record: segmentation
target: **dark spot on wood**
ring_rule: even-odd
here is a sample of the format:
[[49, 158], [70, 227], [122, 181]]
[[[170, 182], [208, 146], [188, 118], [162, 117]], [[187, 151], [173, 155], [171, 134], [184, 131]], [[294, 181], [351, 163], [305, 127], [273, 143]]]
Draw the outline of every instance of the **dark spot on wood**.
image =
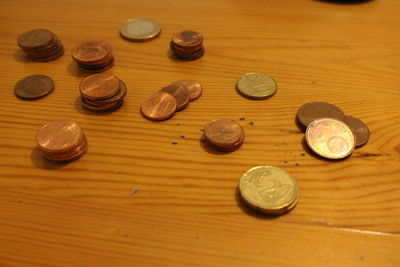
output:
[[238, 119], [242, 121], [245, 120], [245, 117], [242, 117]]
[[287, 162], [289, 161], [284, 161], [285, 164], [289, 163]]
[[364, 261], [364, 256], [361, 256], [360, 259], [360, 261]]
[[185, 139], [185, 136], [183, 135], [178, 136], [182, 139]]
[[376, 153], [372, 153], [364, 152], [366, 153], [360, 152], [359, 152], [355, 155], [353, 156], [359, 158], [375, 157], [384, 156], [383, 154]]
[[296, 165], [297, 167], [301, 165], [299, 163], [295, 163], [295, 167]]
[[175, 141], [174, 141], [170, 143], [173, 145], [177, 145], [179, 143]]
[[254, 121], [253, 123], [252, 121], [248, 123], [248, 125], [253, 126], [254, 125]]
[[305, 155], [304, 151], [302, 154], [301, 152], [301, 156], [304, 157]]
[[177, 126], [180, 126], [180, 123], [176, 123]]
[[22, 203], [22, 200], [18, 200], [18, 203]]
[[204, 131], [203, 127], [202, 129], [200, 129], [201, 132], [205, 132]]

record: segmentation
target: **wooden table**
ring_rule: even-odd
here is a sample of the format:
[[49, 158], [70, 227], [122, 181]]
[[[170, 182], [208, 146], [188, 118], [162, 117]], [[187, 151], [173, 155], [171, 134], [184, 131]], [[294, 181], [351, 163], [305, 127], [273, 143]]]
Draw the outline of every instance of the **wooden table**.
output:
[[[400, 266], [400, 34], [400, 2], [396, 0], [377, 0], [353, 5], [311, 0], [248, 1], [244, 0], [159, 1], [41, 0], [17, 1], [3, 0], [0, 15], [1, 29], [0, 56], [1, 60], [0, 123], [0, 265], [105, 266]], [[304, 135], [293, 122], [298, 107], [309, 101], [325, 101], [337, 105], [344, 111], [365, 121], [372, 132], [369, 144], [355, 151], [349, 159], [335, 162], [320, 160], [304, 150], [302, 143]], [[84, 40], [103, 40], [113, 45], [116, 65], [109, 71], [128, 84], [128, 95], [122, 109], [110, 114], [96, 114], [81, 108], [77, 85], [87, 74], [78, 70], [70, 56], [73, 46]], [[301, 196], [297, 207], [289, 214], [277, 218], [256, 214], [241, 203], [236, 191], [239, 179], [246, 170], [256, 165], [271, 165], [281, 167], [293, 174], [301, 187]], [[82, 159], [68, 164], [52, 164], [43, 159], [35, 148], [35, 136], [39, 127], [50, 120], [71, 119], [83, 127], [89, 142], [89, 151]], [[139, 106], [144, 99], [164, 86], [179, 79], [196, 79], [205, 87], [202, 97], [168, 121], [151, 123], [140, 115]], [[200, 142], [202, 128], [208, 120], [220, 117], [235, 119], [246, 129], [246, 142], [240, 150], [227, 154], [215, 153]], [[47, 63], [36, 63], [27, 59], [16, 44], [17, 35], [34, 28], [47, 28], [58, 35], [66, 49], [64, 57]], [[241, 97], [235, 90], [235, 80], [245, 72], [263, 72], [275, 78], [279, 83], [278, 93], [266, 101], [254, 101]], [[172, 32], [190, 28], [204, 34], [207, 54], [199, 60], [186, 62], [174, 59], [168, 50]], [[118, 33], [119, 25], [128, 18], [152, 17], [162, 25], [162, 36], [149, 42], [135, 43], [121, 39]], [[23, 101], [13, 95], [13, 86], [20, 78], [31, 74], [45, 74], [55, 79], [56, 89], [51, 95], [36, 101]]]

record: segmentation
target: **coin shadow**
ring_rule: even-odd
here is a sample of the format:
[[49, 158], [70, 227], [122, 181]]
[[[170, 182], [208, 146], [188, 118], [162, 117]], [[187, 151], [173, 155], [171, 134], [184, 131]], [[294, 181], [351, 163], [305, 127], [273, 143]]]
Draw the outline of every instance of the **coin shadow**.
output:
[[306, 128], [302, 125], [296, 115], [295, 117], [295, 123], [298, 128], [301, 132], [305, 132], [306, 130]]
[[351, 156], [351, 154], [348, 156], [344, 158], [340, 159], [331, 159], [325, 158], [315, 153], [308, 145], [305, 137], [303, 137], [301, 143], [304, 150], [307, 154], [315, 158], [329, 162], [336, 162], [345, 160]]
[[341, 4], [345, 5], [356, 4], [361, 4], [371, 2], [374, 0], [312, 0], [318, 2], [323, 2], [335, 4]]
[[90, 75], [89, 73], [79, 68], [75, 62], [73, 61], [71, 61], [67, 66], [67, 71], [71, 76], [80, 77], [82, 78], [87, 76]]
[[280, 217], [282, 215], [275, 215], [262, 213], [252, 208], [245, 204], [241, 196], [239, 188], [240, 187], [236, 187], [235, 192], [235, 200], [238, 206], [242, 211], [244, 213], [251, 216], [255, 217], [259, 219], [267, 220], [276, 219]]
[[36, 146], [32, 151], [31, 154], [31, 161], [34, 166], [38, 168], [45, 169], [57, 169], [61, 168], [69, 163], [70, 162], [65, 162], [59, 163], [50, 161], [43, 157], [40, 151]]
[[18, 49], [14, 51], [13, 56], [14, 60], [19, 62], [26, 63], [33, 63], [37, 62], [35, 61], [25, 54], [22, 49]]
[[214, 149], [206, 140], [204, 134], [203, 134], [199, 140], [199, 143], [202, 148], [202, 149], [208, 153], [217, 155], [221, 155], [230, 153], [232, 152], [228, 151], [227, 152]]

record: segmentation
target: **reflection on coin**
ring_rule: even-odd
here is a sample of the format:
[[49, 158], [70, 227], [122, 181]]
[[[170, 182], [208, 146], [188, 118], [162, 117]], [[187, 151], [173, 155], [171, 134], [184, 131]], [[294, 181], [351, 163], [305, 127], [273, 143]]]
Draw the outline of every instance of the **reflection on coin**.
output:
[[266, 75], [259, 73], [247, 73], [239, 78], [236, 85], [238, 91], [244, 96], [251, 99], [265, 99], [271, 96], [275, 93], [277, 89], [277, 85], [276, 81], [272, 78]]
[[24, 99], [28, 99], [33, 100], [44, 96], [50, 93], [54, 88], [54, 84], [53, 80], [49, 77], [44, 75], [32, 75], [24, 78], [17, 82], [14, 88], [14, 91], [17, 96]]
[[181, 86], [187, 88], [189, 91], [189, 101], [193, 101], [197, 99], [201, 96], [202, 92], [202, 87], [200, 83], [194, 80], [180, 80], [170, 84], [172, 85]]
[[370, 135], [369, 129], [367, 125], [362, 121], [354, 117], [347, 115], [344, 120], [345, 123], [350, 127], [353, 132], [355, 136], [356, 142], [356, 147], [360, 147], [364, 145], [368, 142]]
[[305, 135], [306, 141], [310, 148], [317, 154], [325, 158], [332, 159], [339, 159], [344, 158], [350, 155], [354, 149], [355, 145], [355, 138], [352, 131], [346, 124], [339, 120], [331, 118], [322, 118], [314, 121], [307, 127]]
[[299, 188], [297, 183], [293, 176], [286, 171], [280, 168], [272, 166], [257, 166], [249, 170], [241, 177], [239, 185], [239, 190], [242, 198], [249, 206], [262, 212], [276, 215], [285, 213], [291, 210], [297, 203], [299, 196]]
[[175, 114], [177, 103], [176, 99], [171, 95], [167, 93], [163, 92], [158, 92], [144, 100], [141, 106], [141, 112], [147, 119], [159, 121], [167, 119], [171, 117]]
[[162, 88], [160, 91], [161, 92], [169, 93], [170, 94], [176, 99], [177, 103], [176, 111], [179, 111], [187, 107], [189, 103], [189, 90], [185, 87], [177, 85], [171, 84], [167, 86]]
[[123, 23], [120, 28], [120, 34], [125, 38], [134, 41], [144, 41], [152, 39], [159, 35], [161, 31], [161, 28], [159, 23], [153, 20], [145, 18], [138, 18], [136, 19], [131, 19]]

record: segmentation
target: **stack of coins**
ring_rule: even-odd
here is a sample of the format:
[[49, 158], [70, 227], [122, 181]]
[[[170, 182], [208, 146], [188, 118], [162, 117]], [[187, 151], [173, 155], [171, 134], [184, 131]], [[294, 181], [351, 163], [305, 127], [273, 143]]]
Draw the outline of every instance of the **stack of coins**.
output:
[[87, 77], [80, 82], [79, 88], [81, 95], [82, 105], [86, 108], [92, 111], [101, 112], [111, 111], [117, 109], [123, 104], [123, 100], [127, 92], [127, 88], [125, 83], [113, 75], [105, 73], [97, 73], [99, 74], [94, 74]]
[[182, 59], [189, 60], [194, 60], [199, 58], [203, 56], [205, 51], [203, 44], [203, 37], [200, 33], [192, 31], [182, 31], [174, 34], [170, 43], [170, 47], [173, 53], [178, 57]]
[[133, 19], [128, 20], [121, 25], [120, 30], [120, 35], [125, 39], [132, 41], [140, 42], [145, 41], [151, 40], [159, 35], [161, 31], [161, 27], [159, 23], [151, 19], [141, 18]]
[[266, 75], [259, 73], [246, 73], [237, 80], [236, 87], [239, 93], [245, 97], [254, 100], [259, 100], [268, 98], [275, 94], [277, 90], [277, 85], [276, 81], [272, 78]]
[[239, 185], [239, 191], [242, 198], [246, 204], [260, 212], [272, 215], [280, 215], [288, 212], [294, 208], [298, 201], [300, 193], [299, 187], [294, 177], [289, 173], [281, 168], [270, 166], [257, 166], [249, 170], [241, 177]]
[[241, 147], [244, 141], [245, 137], [245, 133], [243, 128], [236, 122], [230, 119], [214, 119], [206, 124], [204, 128], [204, 136], [210, 147], [220, 151], [227, 152], [235, 151]]
[[354, 148], [363, 146], [368, 142], [370, 134], [367, 125], [360, 120], [351, 116], [347, 115], [338, 107], [329, 103], [321, 102], [311, 102], [305, 104], [299, 108], [296, 116], [296, 120], [300, 127], [306, 132], [305, 137], [307, 143], [311, 150], [320, 156], [329, 159], [340, 159], [348, 157], [353, 152]]
[[31, 100], [37, 99], [45, 96], [54, 90], [55, 85], [53, 81], [50, 77], [43, 75], [32, 75], [24, 78], [17, 82], [14, 88], [14, 91], [17, 96], [24, 99]]
[[164, 87], [158, 92], [149, 97], [143, 102], [141, 107], [141, 111], [144, 117], [148, 119], [158, 121], [165, 120], [170, 118], [174, 115], [176, 111], [180, 111], [187, 107], [189, 103], [197, 99], [201, 96], [202, 92], [202, 87], [200, 83], [196, 81], [192, 80], [181, 80], [170, 84]]
[[60, 162], [71, 161], [77, 159], [85, 154], [88, 147], [88, 143], [85, 134], [79, 125], [74, 122], [65, 120], [58, 120], [46, 124], [40, 128], [37, 134], [37, 145], [43, 156], [51, 161]]
[[48, 61], [53, 60], [59, 57], [64, 53], [64, 49], [62, 43], [58, 40], [57, 36], [48, 30], [44, 29], [35, 29], [24, 33], [20, 35], [17, 41], [18, 45], [23, 49], [28, 56], [37, 61]]
[[99, 41], [88, 41], [77, 45], [72, 51], [72, 57], [76, 62], [79, 67], [87, 71], [92, 72], [101, 72], [106, 70], [112, 67], [114, 61], [113, 57], [112, 48], [111, 46], [103, 42]]

